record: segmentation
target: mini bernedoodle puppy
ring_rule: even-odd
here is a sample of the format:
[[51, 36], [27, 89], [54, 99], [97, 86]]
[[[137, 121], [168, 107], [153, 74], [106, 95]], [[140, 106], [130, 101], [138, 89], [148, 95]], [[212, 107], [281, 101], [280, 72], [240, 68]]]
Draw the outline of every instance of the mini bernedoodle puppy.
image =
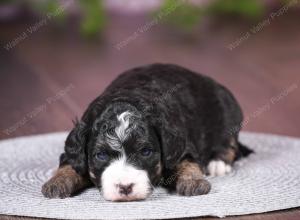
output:
[[52, 198], [63, 198], [68, 197], [94, 184], [99, 189], [106, 200], [115, 201], [129, 201], [146, 199], [152, 192], [154, 187], [161, 186], [180, 195], [187, 196], [193, 196], [207, 194], [211, 188], [210, 183], [205, 179], [205, 175], [219, 176], [230, 172], [233, 163], [238, 159], [251, 153], [251, 150], [239, 143], [238, 138], [243, 116], [240, 108], [235, 98], [226, 88], [210, 78], [193, 72], [179, 66], [167, 64], [154, 64], [128, 70], [122, 74], [98, 97], [90, 104], [80, 121], [76, 122], [65, 143], [65, 152], [61, 155], [59, 168], [53, 177], [43, 185], [42, 192], [45, 197]]

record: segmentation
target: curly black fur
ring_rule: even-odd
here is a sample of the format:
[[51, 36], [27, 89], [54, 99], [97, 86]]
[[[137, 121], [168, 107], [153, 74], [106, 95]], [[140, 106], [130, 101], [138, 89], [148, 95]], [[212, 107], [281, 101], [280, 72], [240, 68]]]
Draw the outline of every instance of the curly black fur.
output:
[[[164, 64], [153, 64], [128, 70], [122, 74], [98, 97], [90, 104], [80, 121], [76, 123], [66, 140], [65, 151], [61, 156], [60, 161], [61, 166], [69, 164], [81, 175], [88, 175], [88, 165], [94, 166], [97, 176], [101, 174], [105, 166], [100, 167], [96, 162], [90, 161], [100, 133], [104, 133], [115, 125], [112, 119], [117, 114], [129, 109], [135, 113], [137, 126], [136, 136], [131, 138], [141, 139], [151, 143], [157, 144], [160, 149], [156, 161], [161, 159], [163, 172], [174, 169], [179, 162], [186, 158], [197, 162], [201, 167], [205, 167], [209, 161], [228, 148], [236, 147], [237, 158], [250, 153], [252, 151], [238, 143], [238, 136], [243, 117], [241, 109], [233, 95], [226, 88], [207, 76], [201, 75], [176, 65]], [[232, 139], [237, 144], [232, 146]], [[156, 179], [154, 174], [152, 180]], [[150, 173], [155, 173], [151, 169]]]

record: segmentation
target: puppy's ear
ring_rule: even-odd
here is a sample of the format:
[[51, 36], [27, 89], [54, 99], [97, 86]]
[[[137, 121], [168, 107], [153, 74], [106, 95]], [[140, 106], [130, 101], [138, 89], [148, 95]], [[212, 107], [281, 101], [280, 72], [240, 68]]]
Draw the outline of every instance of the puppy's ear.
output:
[[88, 139], [88, 133], [89, 133], [87, 125], [82, 121], [78, 121], [74, 123], [75, 127], [72, 129], [67, 138], [65, 142], [65, 152], [61, 155], [60, 160], [60, 166], [66, 165], [67, 164], [72, 166], [75, 171], [81, 175], [86, 175], [87, 173], [87, 160], [86, 147]]
[[181, 128], [176, 122], [167, 120], [163, 120], [162, 124], [161, 121], [156, 123], [155, 129], [157, 134], [160, 141], [161, 148], [162, 154], [162, 160], [163, 164], [166, 169], [174, 169], [177, 164], [179, 163], [186, 153], [186, 135], [184, 130], [182, 126]]
[[105, 107], [105, 104], [110, 100], [109, 97], [106, 99], [101, 96], [99, 96], [91, 103], [83, 115], [80, 121], [74, 121], [74, 127], [69, 134], [65, 142], [65, 152], [61, 155], [60, 160], [60, 166], [67, 165], [65, 164], [71, 165], [74, 170], [79, 174], [83, 176], [87, 175], [88, 171], [87, 146], [90, 134], [91, 136], [92, 125], [94, 121], [101, 113]]

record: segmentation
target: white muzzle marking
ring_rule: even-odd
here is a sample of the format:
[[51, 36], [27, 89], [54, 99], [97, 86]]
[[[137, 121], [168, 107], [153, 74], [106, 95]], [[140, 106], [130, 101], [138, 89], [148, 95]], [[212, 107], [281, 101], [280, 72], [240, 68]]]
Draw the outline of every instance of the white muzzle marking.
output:
[[103, 195], [106, 200], [115, 201], [126, 201], [141, 200], [147, 198], [150, 194], [152, 190], [148, 176], [146, 171], [138, 169], [132, 165], [127, 163], [125, 157], [122, 157], [117, 160], [113, 161], [104, 171], [101, 178], [102, 190]]

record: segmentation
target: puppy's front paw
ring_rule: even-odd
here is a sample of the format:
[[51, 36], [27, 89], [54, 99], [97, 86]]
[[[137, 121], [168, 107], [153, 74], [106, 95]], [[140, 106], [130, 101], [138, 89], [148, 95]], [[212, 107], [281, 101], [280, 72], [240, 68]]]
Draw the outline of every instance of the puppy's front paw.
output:
[[181, 195], [186, 196], [193, 196], [206, 194], [210, 191], [211, 187], [210, 183], [207, 180], [203, 179], [196, 179], [186, 178], [188, 179], [183, 178], [178, 180], [176, 184], [176, 192]]
[[45, 197], [50, 198], [63, 198], [70, 197], [73, 191], [73, 184], [66, 178], [64, 178], [60, 176], [61, 177], [54, 177], [52, 178], [42, 186], [42, 193]]

